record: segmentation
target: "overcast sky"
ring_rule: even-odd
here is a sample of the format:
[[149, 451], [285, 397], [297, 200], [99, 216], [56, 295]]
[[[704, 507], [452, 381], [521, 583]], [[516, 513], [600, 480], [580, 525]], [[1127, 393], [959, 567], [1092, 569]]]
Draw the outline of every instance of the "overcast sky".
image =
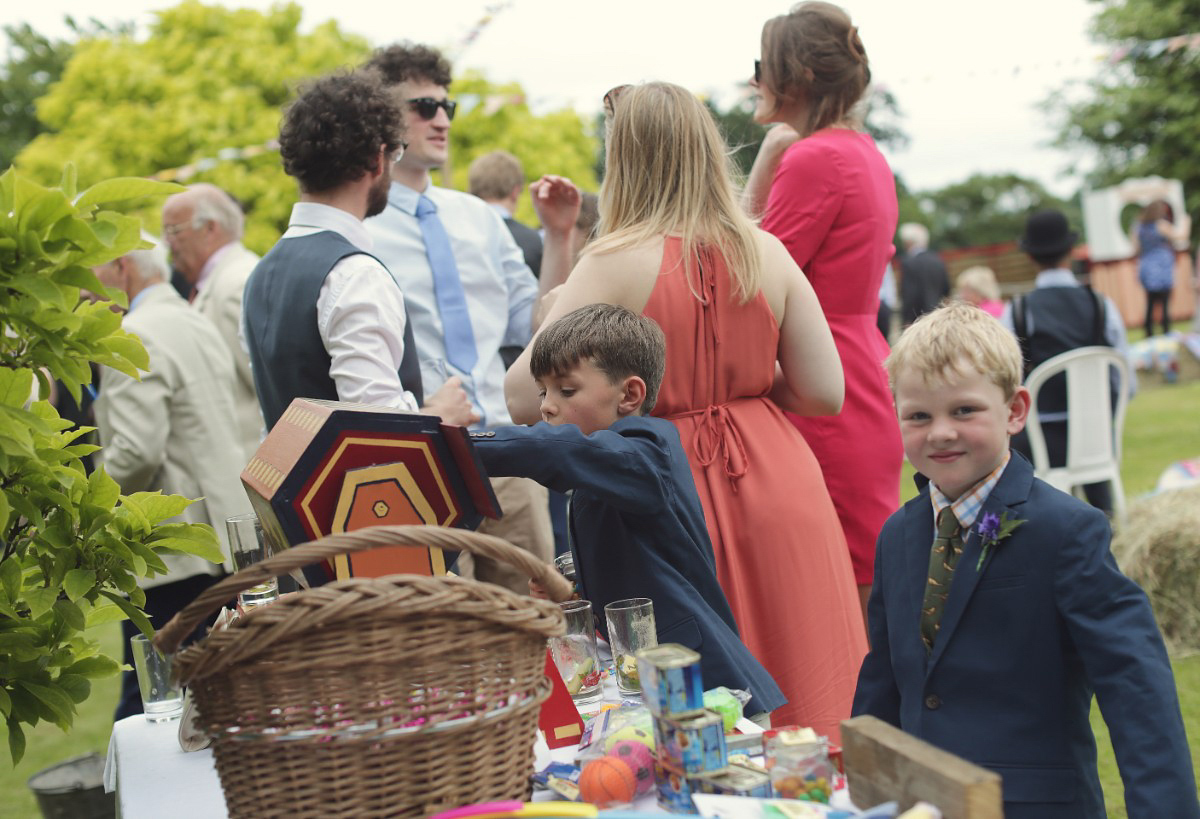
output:
[[[926, 190], [963, 180], [974, 172], [1013, 172], [1036, 178], [1061, 195], [1072, 194], [1080, 182], [1063, 175], [1079, 157], [1048, 147], [1055, 129], [1037, 104], [1053, 94], [1080, 95], [1080, 81], [1102, 74], [1104, 49], [1089, 40], [1088, 23], [1100, 5], [1086, 0], [1009, 0], [999, 3], [976, 0], [855, 0], [843, 4], [859, 27], [876, 82], [895, 94], [904, 115], [900, 126], [912, 137], [908, 149], [888, 153], [889, 160], [911, 189]], [[409, 0], [384, 4], [375, 0], [303, 0], [305, 29], [331, 19], [377, 46], [406, 38], [457, 50], [456, 68], [479, 68], [493, 81], [520, 81], [537, 111], [569, 106], [589, 115], [598, 109], [601, 95], [616, 83], [665, 79], [726, 101], [736, 98], [758, 55], [762, 22], [790, 7], [788, 1], [732, 0], [723, 3], [692, 0], [547, 0]], [[148, 23], [153, 10], [174, 5], [162, 0], [49, 0], [27, 4], [9, 0], [0, 12], [3, 24], [26, 21], [44, 33], [63, 34], [62, 15]], [[267, 8], [269, 0], [245, 0], [225, 6]], [[491, 21], [480, 28], [479, 23], [494, 8]]]

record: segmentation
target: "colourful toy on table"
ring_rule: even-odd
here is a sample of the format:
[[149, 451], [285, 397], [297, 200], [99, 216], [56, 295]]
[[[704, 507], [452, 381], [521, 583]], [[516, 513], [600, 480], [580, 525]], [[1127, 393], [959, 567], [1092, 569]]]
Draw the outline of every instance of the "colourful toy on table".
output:
[[542, 732], [549, 748], [553, 749], [572, 745], [580, 742], [585, 728], [577, 707], [556, 667], [549, 649], [547, 649], [544, 672], [551, 684], [551, 693], [539, 710], [538, 727]]
[[617, 804], [627, 804], [632, 802], [637, 792], [636, 774], [627, 762], [617, 756], [606, 755], [592, 760], [585, 765], [579, 780], [580, 795], [583, 801], [602, 807]]
[[658, 758], [668, 767], [690, 776], [724, 769], [727, 765], [727, 752], [722, 716], [715, 712], [703, 711], [693, 716], [675, 718], [669, 717], [655, 717], [655, 742]]
[[764, 762], [770, 773], [770, 780], [777, 794], [784, 798], [823, 803], [829, 803], [834, 785], [836, 770], [830, 759], [827, 739], [817, 736], [812, 729], [793, 726], [765, 731], [763, 736], [764, 752]]
[[[597, 806], [585, 803], [561, 802], [545, 802], [525, 803], [514, 801], [504, 801], [479, 804], [458, 808], [432, 815], [429, 819], [522, 819], [527, 817], [531, 819], [592, 819], [600, 815]], [[606, 811], [603, 819], [654, 819], [652, 814], [635, 811]]]
[[626, 739], [616, 742], [608, 752], [608, 756], [612, 756], [625, 762], [634, 773], [637, 786], [636, 790], [639, 795], [650, 791], [654, 784], [654, 752], [645, 744], [639, 741]]
[[699, 654], [679, 644], [665, 643], [639, 652], [636, 656], [642, 685], [643, 700], [652, 714], [657, 717], [688, 716], [704, 709], [703, 694]]
[[723, 770], [704, 774], [690, 779], [693, 792], [757, 798], [771, 798], [774, 794], [771, 778], [766, 772], [758, 768], [737, 764], [732, 764]]
[[706, 710], [718, 712], [722, 717], [724, 729], [726, 733], [732, 732], [737, 722], [743, 715], [743, 703], [749, 700], [750, 696], [749, 692], [741, 692], [745, 698], [744, 700], [727, 687], [721, 686], [704, 691], [702, 696], [703, 706]]
[[[643, 685], [643, 696], [647, 707], [654, 716], [655, 771], [658, 805], [671, 813], [696, 813], [691, 795], [698, 793], [710, 793], [771, 796], [770, 777], [764, 772], [735, 770], [731, 773], [725, 736], [726, 714], [706, 709], [700, 669], [700, 654], [678, 644], [662, 644], [637, 654]], [[713, 694], [713, 702], [722, 706], [735, 723], [741, 712], [741, 702], [727, 689]]]
[[532, 780], [535, 785], [549, 790], [562, 799], [568, 801], [578, 802], [580, 797], [578, 784], [582, 769], [574, 765], [560, 762], [550, 762], [546, 767], [534, 774]]

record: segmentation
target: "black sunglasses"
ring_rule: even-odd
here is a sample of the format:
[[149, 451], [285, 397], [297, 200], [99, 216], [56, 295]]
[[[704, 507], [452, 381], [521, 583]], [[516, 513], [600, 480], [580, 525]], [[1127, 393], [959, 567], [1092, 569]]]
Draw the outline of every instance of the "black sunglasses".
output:
[[453, 120], [456, 110], [457, 102], [447, 99], [437, 99], [430, 97], [422, 97], [405, 100], [423, 120], [432, 120], [436, 115], [439, 107], [445, 110], [448, 119]]
[[757, 59], [754, 62], [754, 80], [756, 84], [761, 83], [761, 61]]

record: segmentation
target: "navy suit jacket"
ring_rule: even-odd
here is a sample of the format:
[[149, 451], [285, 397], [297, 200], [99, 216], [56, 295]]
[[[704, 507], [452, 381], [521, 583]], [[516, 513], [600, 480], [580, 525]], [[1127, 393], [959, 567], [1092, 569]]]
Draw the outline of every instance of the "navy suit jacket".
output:
[[878, 540], [875, 579], [868, 606], [871, 649], [862, 666], [853, 711], [875, 715], [920, 738], [1001, 774], [1007, 819], [1105, 818], [1089, 712], [1094, 691], [1110, 731], [1124, 785], [1129, 817], [1200, 817], [1195, 781], [1171, 668], [1146, 595], [1119, 570], [1109, 550], [1110, 524], [1101, 512], [1035, 478], [1028, 462], [1016, 452], [980, 513], [1004, 514], [1026, 522], [990, 549], [980, 571], [981, 537], [972, 530], [957, 566], [933, 651], [928, 656], [918, 628], [934, 528], [928, 486], [887, 521]]
[[570, 536], [581, 597], [592, 602], [599, 629], [605, 631], [604, 605], [617, 600], [641, 596], [652, 599], [659, 642], [680, 643], [700, 653], [704, 687], [724, 686], [750, 691], [754, 697], [744, 710], [748, 716], [775, 709], [787, 702], [778, 686], [740, 640], [732, 612], [718, 582], [712, 548], [690, 467], [675, 426], [667, 420], [639, 416], [618, 420], [610, 429], [584, 435], [576, 425], [552, 426], [543, 422], [530, 427], [506, 427], [471, 434], [484, 465], [491, 475], [529, 477], [556, 491], [574, 490], [570, 505]]

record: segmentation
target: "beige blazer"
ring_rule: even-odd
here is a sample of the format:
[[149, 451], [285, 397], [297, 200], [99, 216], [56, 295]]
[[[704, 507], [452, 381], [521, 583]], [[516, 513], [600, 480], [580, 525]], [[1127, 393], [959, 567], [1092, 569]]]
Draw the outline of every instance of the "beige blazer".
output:
[[240, 439], [244, 454], [243, 466], [255, 454], [261, 441], [264, 425], [251, 371], [249, 357], [240, 340], [239, 334], [242, 318], [242, 300], [246, 282], [259, 260], [258, 255], [238, 243], [224, 251], [192, 304], [215, 325], [231, 354], [235, 370], [234, 399]]
[[[156, 490], [197, 500], [176, 520], [209, 524], [217, 530], [227, 558], [229, 553], [225, 518], [252, 511], [239, 475], [245, 463], [237, 429], [232, 395], [234, 376], [232, 357], [213, 324], [164, 283], [145, 290], [141, 299], [123, 319], [124, 329], [140, 337], [149, 354], [150, 368], [139, 381], [110, 368], [103, 367], [95, 412], [102, 448], [98, 457], [125, 494]], [[172, 555], [163, 557], [170, 573], [141, 581], [146, 588], [200, 574], [219, 574], [219, 566], [194, 556]]]

